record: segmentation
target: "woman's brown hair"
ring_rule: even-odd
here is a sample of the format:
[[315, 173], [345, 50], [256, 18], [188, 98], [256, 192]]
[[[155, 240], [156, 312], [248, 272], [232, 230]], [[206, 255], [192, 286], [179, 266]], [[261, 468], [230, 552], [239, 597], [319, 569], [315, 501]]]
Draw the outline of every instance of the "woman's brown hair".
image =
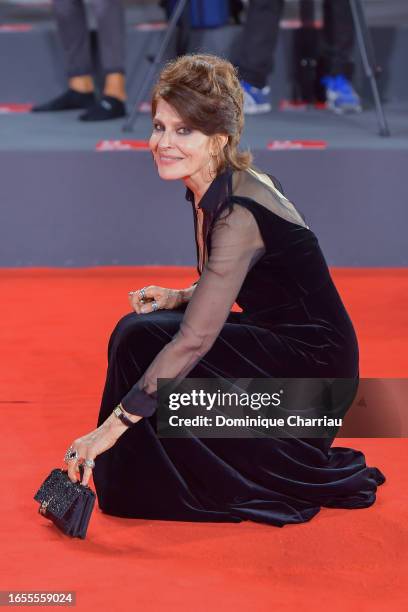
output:
[[225, 133], [229, 138], [224, 148], [218, 147], [218, 164], [217, 173], [221, 172], [228, 165], [238, 170], [246, 170], [252, 163], [252, 154], [248, 151], [239, 151], [238, 147], [244, 124], [243, 101], [243, 94], [235, 67], [227, 60], [211, 54], [186, 54], [166, 63], [152, 92], [152, 116], [154, 117], [159, 98], [163, 99], [174, 108], [189, 128], [198, 130], [209, 136]]

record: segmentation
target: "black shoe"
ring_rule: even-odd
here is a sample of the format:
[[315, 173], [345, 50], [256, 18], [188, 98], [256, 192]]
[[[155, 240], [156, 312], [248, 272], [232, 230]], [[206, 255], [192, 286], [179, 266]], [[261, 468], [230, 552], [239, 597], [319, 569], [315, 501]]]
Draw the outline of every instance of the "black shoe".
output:
[[126, 116], [126, 108], [125, 103], [116, 97], [104, 95], [104, 96], [85, 112], [79, 116], [79, 120], [91, 122], [92, 121], [104, 121], [124, 117]]
[[32, 107], [32, 112], [49, 112], [71, 110], [86, 109], [95, 104], [95, 98], [94, 93], [82, 93], [72, 89], [68, 89], [65, 93], [53, 99], [46, 103]]

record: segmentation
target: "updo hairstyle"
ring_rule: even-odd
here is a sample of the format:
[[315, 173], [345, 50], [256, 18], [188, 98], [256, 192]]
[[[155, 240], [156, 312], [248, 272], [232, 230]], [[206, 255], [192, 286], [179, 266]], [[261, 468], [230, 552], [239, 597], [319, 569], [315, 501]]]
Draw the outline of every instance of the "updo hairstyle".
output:
[[227, 144], [222, 148], [219, 142], [216, 148], [217, 160], [217, 175], [229, 166], [237, 170], [246, 170], [252, 163], [252, 154], [248, 151], [240, 151], [238, 148], [244, 124], [243, 95], [236, 68], [227, 60], [211, 54], [186, 54], [166, 63], [152, 92], [152, 118], [155, 114], [158, 101], [162, 98], [173, 107], [190, 129], [196, 129], [209, 136], [224, 134], [228, 136]]

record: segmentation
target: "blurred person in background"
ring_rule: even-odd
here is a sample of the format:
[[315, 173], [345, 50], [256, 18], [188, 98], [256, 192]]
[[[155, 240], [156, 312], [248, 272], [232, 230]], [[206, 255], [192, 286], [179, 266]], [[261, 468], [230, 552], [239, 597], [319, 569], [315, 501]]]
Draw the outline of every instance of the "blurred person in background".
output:
[[[244, 111], [248, 114], [269, 113], [271, 106], [268, 95], [271, 89], [266, 85], [268, 77], [274, 66], [274, 55], [281, 16], [285, 0], [249, 0], [248, 12], [243, 34], [238, 65], [245, 100]], [[322, 80], [325, 90], [328, 107], [336, 112], [361, 112], [361, 100], [350, 82], [353, 65], [351, 57], [354, 43], [354, 31], [349, 0], [323, 0], [324, 27], [323, 32], [325, 75]]]
[[64, 54], [68, 79], [68, 89], [57, 97], [32, 109], [35, 112], [47, 112], [82, 109], [85, 111], [78, 117], [82, 121], [100, 121], [118, 118], [126, 115], [125, 60], [125, 21], [122, 0], [92, 0], [92, 7], [96, 18], [99, 55], [104, 77], [104, 87], [100, 98], [96, 98], [93, 74], [91, 47], [84, 0], [53, 0], [53, 6]]

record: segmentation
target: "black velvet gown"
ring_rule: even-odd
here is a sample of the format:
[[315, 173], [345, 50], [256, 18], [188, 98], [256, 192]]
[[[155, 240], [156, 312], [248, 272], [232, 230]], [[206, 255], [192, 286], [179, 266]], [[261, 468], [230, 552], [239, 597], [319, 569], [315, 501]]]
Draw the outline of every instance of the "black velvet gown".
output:
[[[107, 376], [98, 421], [98, 427], [120, 401], [128, 412], [145, 416], [121, 436], [113, 447], [96, 458], [94, 480], [100, 509], [105, 513], [123, 517], [191, 521], [237, 522], [251, 520], [278, 526], [310, 520], [322, 507], [363, 508], [375, 503], [377, 486], [386, 480], [377, 467], [367, 467], [363, 453], [344, 447], [331, 448], [332, 439], [260, 438], [159, 438], [156, 432], [157, 378], [260, 378], [323, 377], [358, 379], [358, 345], [353, 326], [332, 280], [316, 236], [293, 205], [283, 194], [279, 181], [255, 168], [239, 171], [228, 168], [215, 178], [196, 209], [192, 191], [187, 189], [186, 198], [192, 203], [196, 234], [199, 279], [187, 307], [143, 314], [129, 313], [118, 322], [109, 340]], [[242, 309], [241, 313], [230, 311], [235, 301]]]

